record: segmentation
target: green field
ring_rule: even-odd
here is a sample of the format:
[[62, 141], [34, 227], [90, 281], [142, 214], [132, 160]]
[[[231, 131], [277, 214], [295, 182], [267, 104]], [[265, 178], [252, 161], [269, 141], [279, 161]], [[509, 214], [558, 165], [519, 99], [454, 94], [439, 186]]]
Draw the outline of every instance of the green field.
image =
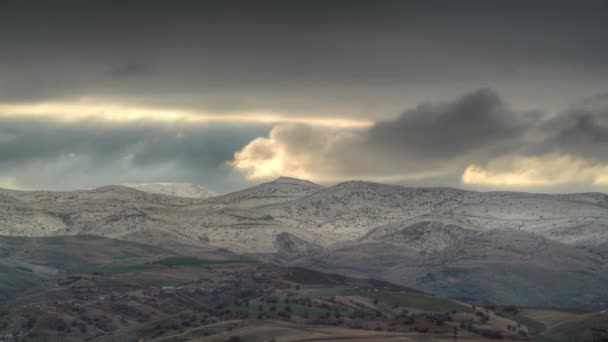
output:
[[136, 265], [113, 266], [104, 266], [91, 269], [87, 270], [82, 273], [90, 273], [107, 274], [105, 275], [111, 274], [126, 273], [138, 271], [142, 271], [147, 270], [153, 268], [153, 266], [145, 264], [134, 264]]
[[68, 278], [67, 280], [58, 282], [57, 286], [58, 285], [62, 286], [66, 286], [70, 285], [75, 282], [81, 279], [81, 277], [79, 276], [68, 276]]
[[25, 272], [30, 272], [30, 273], [34, 271], [30, 268], [22, 266], [16, 266], [15, 268], [18, 270]]
[[65, 243], [64, 237], [60, 236], [51, 236], [49, 237], [41, 237], [36, 239], [40, 244], [45, 245], [64, 245]]
[[[253, 319], [257, 318], [257, 315], [262, 312], [267, 313], [277, 313], [285, 310], [288, 305], [292, 314], [301, 316], [305, 314], [319, 316], [329, 313], [330, 311], [326, 309], [317, 307], [310, 307], [295, 303], [285, 303], [284, 301], [280, 301], [275, 304], [264, 303], [256, 301], [252, 301], [247, 304], [234, 305], [229, 308], [233, 312], [247, 312], [249, 318]], [[271, 310], [271, 306], [275, 308], [275, 310]]]
[[37, 285], [41, 283], [42, 279], [32, 272], [19, 270], [14, 267], [8, 266], [0, 263], [0, 302], [13, 296], [14, 294]]
[[114, 257], [111, 259], [118, 260], [127, 259], [131, 258], [140, 257], [140, 255], [139, 254], [128, 251], [123, 251], [121, 254]]
[[351, 288], [334, 287], [330, 288], [318, 288], [308, 289], [299, 293], [296, 297], [305, 297], [316, 298], [336, 296], [358, 296], [369, 297], [370, 293]]
[[520, 314], [508, 318], [510, 318], [527, 327], [530, 334], [532, 335], [536, 335], [540, 333], [546, 329], [546, 326], [542, 323], [530, 318]]
[[214, 260], [200, 259], [193, 257], [170, 257], [154, 262], [157, 264], [168, 266], [201, 266], [218, 265], [240, 263], [245, 262], [249, 262], [251, 261], [239, 260]]
[[297, 297], [306, 297], [315, 298], [337, 296], [358, 296], [376, 299], [380, 302], [386, 304], [397, 304], [404, 307], [411, 307], [434, 312], [444, 312], [456, 310], [466, 312], [473, 312], [474, 310], [467, 306], [451, 300], [427, 295], [420, 295], [407, 293], [391, 292], [371, 292], [350, 288], [334, 287], [336, 288], [327, 288], [309, 289], [298, 294]]
[[475, 311], [468, 306], [459, 303], [451, 300], [427, 295], [406, 294], [391, 292], [385, 292], [373, 297], [377, 298], [381, 302], [389, 304], [393, 303], [401, 306], [418, 308], [429, 311], [440, 312], [454, 311], [473, 312]]
[[[81, 273], [115, 274], [149, 270], [154, 268], [154, 265], [161, 265], [170, 267], [179, 266], [201, 266], [222, 265], [227, 264], [242, 263], [242, 260], [208, 260], [191, 257], [170, 257], [155, 262], [152, 264], [139, 264], [127, 265], [105, 266], [101, 266], [77, 270]], [[138, 256], [133, 253], [126, 252], [113, 259], [124, 259]]]

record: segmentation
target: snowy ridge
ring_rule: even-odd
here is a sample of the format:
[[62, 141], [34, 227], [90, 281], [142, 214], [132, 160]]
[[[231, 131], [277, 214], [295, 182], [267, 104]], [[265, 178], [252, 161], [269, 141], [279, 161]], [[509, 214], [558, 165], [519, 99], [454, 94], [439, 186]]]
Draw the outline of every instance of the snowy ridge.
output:
[[[276, 251], [276, 237], [283, 232], [316, 245], [326, 247], [351, 243], [368, 236], [393, 232], [406, 223], [410, 225], [425, 221], [439, 221], [477, 231], [488, 231], [496, 229], [513, 229], [526, 231], [567, 244], [588, 245], [608, 243], [608, 196], [601, 194], [552, 195], [508, 192], [476, 192], [447, 188], [413, 188], [358, 181], [342, 183], [328, 188], [303, 180], [284, 177], [233, 193], [204, 199], [177, 197], [144, 192], [122, 186], [111, 186], [85, 191], [60, 192], [0, 190], [0, 234], [19, 235], [95, 234], [126, 239], [137, 239], [143, 235], [148, 240], [169, 234], [183, 240], [202, 241], [239, 252], [255, 253]], [[171, 184], [169, 193], [174, 194], [184, 187]], [[201, 190], [187, 185], [187, 189]]]
[[210, 191], [201, 185], [192, 183], [134, 183], [132, 184], [123, 184], [124, 186], [145, 192], [157, 194], [161, 194], [171, 196], [191, 198], [207, 198], [218, 195]]

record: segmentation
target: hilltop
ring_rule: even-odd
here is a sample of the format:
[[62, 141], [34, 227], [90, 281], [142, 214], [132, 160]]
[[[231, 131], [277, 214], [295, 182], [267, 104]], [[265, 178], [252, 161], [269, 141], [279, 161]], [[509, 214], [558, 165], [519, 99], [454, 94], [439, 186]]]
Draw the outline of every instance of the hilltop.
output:
[[139, 190], [145, 192], [179, 197], [194, 198], [208, 198], [218, 195], [211, 191], [210, 191], [200, 184], [188, 183], [181, 183], [142, 183], [124, 184], [124, 186]]

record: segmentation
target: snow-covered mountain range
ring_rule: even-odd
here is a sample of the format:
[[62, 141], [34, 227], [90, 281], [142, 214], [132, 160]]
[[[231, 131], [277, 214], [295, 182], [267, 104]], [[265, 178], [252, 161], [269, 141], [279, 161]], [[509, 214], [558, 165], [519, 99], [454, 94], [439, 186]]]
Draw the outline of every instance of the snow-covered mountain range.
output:
[[[91, 234], [161, 245], [167, 241], [179, 241], [195, 245], [209, 245], [285, 264], [298, 265], [352, 275], [377, 277], [450, 295], [507, 301], [516, 289], [528, 281], [541, 290], [539, 274], [554, 282], [564, 275], [564, 282], [554, 291], [555, 295], [567, 293], [583, 281], [595, 288], [583, 302], [608, 300], [608, 195], [597, 193], [555, 195], [507, 192], [476, 192], [447, 188], [413, 188], [358, 181], [345, 182], [331, 187], [325, 187], [303, 180], [283, 177], [242, 191], [206, 198], [187, 198], [204, 191], [172, 191], [149, 191], [164, 187], [145, 187], [146, 192], [123, 186], [110, 186], [87, 191], [57, 192], [0, 190], [0, 234], [34, 236]], [[538, 304], [554, 303], [569, 304], [549, 295], [543, 297], [540, 290], [522, 298]], [[485, 285], [483, 277], [509, 274], [509, 268], [513, 275], [500, 280], [501, 287]], [[503, 285], [510, 279], [520, 285]], [[476, 286], [485, 286], [484, 290], [472, 291]]]

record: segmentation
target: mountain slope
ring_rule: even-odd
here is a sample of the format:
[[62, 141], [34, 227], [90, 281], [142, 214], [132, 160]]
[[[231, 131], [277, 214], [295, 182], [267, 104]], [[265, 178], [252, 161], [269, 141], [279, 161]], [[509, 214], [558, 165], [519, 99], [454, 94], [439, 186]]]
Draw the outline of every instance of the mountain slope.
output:
[[524, 231], [504, 229], [497, 229], [489, 231], [476, 231], [451, 223], [432, 221], [423, 221], [412, 224], [393, 225], [355, 242], [327, 249], [318, 255], [303, 257], [291, 263], [301, 266], [333, 271], [352, 276], [371, 277], [388, 280], [396, 283], [419, 288], [448, 297], [484, 300], [503, 304], [576, 306], [605, 303], [608, 298], [608, 274], [604, 269], [606, 262], [602, 257], [583, 249], [565, 245]]
[[319, 236], [319, 242], [326, 245], [331, 241], [347, 241], [359, 238], [378, 226], [410, 219], [414, 220], [425, 216], [451, 218], [480, 230], [501, 229], [520, 229], [539, 234], [549, 238], [567, 243], [586, 244], [596, 244], [608, 241], [608, 207], [604, 197], [593, 194], [553, 195], [522, 193], [497, 192], [481, 193], [448, 188], [411, 188], [358, 181], [343, 183], [296, 200], [269, 205], [259, 209], [274, 217], [277, 221], [309, 231]]
[[217, 195], [201, 185], [190, 183], [134, 183], [132, 184], [124, 184], [124, 186], [145, 192], [179, 197], [194, 198], [208, 198]]
[[287, 177], [281, 177], [273, 181], [260, 184], [256, 186], [239, 191], [215, 197], [204, 202], [215, 206], [222, 205], [231, 207], [248, 208], [253, 208], [265, 205], [284, 202], [308, 196], [317, 193], [323, 189], [323, 187], [308, 181]]

